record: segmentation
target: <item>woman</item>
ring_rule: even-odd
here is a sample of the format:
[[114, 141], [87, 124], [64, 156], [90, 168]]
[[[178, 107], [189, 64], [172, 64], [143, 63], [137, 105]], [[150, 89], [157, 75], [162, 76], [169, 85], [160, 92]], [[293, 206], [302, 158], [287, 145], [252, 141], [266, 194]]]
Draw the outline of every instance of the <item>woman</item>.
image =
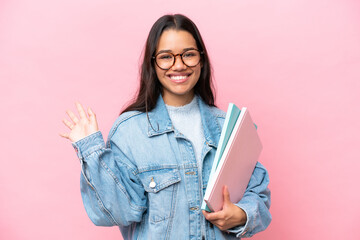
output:
[[76, 104], [80, 120], [71, 111], [67, 111], [71, 121], [64, 120], [65, 125], [72, 131], [62, 136], [72, 141], [82, 165], [81, 192], [85, 208], [89, 217], [96, 225], [107, 226], [118, 225], [125, 239], [230, 239], [250, 236], [265, 229], [272, 219], [268, 209], [270, 205], [270, 192], [267, 186], [269, 181], [266, 169], [258, 162], [256, 166], [245, 194], [239, 203], [230, 203], [229, 192], [224, 188], [224, 205], [221, 211], [210, 213], [201, 211], [200, 207], [205, 190], [225, 116], [224, 112], [215, 107], [211, 79], [211, 67], [205, 46], [196, 25], [184, 15], [164, 15], [157, 21], [150, 31], [147, 41], [141, 71], [141, 81], [136, 100], [123, 111], [111, 129], [106, 145], [98, 128], [95, 115], [90, 108], [86, 112], [80, 104]]

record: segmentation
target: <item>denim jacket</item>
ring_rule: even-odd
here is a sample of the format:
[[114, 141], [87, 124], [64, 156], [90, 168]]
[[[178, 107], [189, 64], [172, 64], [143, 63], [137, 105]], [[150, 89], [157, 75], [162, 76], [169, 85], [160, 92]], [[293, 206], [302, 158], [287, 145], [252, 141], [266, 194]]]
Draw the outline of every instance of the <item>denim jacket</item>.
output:
[[86, 211], [89, 217], [95, 225], [104, 226], [119, 226], [124, 239], [237, 239], [243, 237], [249, 237], [267, 227], [272, 219], [269, 211], [270, 203], [270, 192], [267, 187], [269, 182], [268, 174], [263, 165], [257, 163], [245, 193], [241, 201], [235, 204], [244, 210], [247, 215], [247, 221], [245, 225], [235, 227], [226, 231], [221, 231], [205, 219], [200, 208], [207, 184], [225, 116], [224, 112], [214, 107], [210, 107], [198, 97], [199, 105], [205, 138], [202, 154], [203, 167], [200, 173], [198, 169], [192, 143], [173, 127], [161, 95], [154, 109], [147, 114], [135, 111], [127, 112], [119, 116], [110, 131], [108, 139], [105, 145], [101, 132], [94, 133], [78, 141], [73, 144], [81, 163], [82, 168], [81, 181], [81, 194]]

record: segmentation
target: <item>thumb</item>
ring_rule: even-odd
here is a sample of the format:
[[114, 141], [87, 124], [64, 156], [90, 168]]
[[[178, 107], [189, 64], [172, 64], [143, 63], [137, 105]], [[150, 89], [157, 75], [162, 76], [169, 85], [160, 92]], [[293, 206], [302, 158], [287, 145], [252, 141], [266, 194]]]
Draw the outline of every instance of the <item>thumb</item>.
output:
[[228, 192], [228, 187], [225, 185], [223, 188], [223, 199], [224, 205], [223, 203], [224, 207], [223, 208], [228, 205], [231, 204], [230, 195], [229, 190]]

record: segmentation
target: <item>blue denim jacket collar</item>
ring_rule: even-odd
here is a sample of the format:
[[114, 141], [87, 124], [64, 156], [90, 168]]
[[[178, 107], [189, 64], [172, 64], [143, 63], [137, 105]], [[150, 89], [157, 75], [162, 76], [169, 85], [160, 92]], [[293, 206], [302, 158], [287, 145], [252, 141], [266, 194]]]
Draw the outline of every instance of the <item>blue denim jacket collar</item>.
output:
[[[174, 130], [172, 123], [167, 111], [165, 104], [161, 95], [160, 95], [157, 101], [157, 103], [154, 109], [148, 113], [148, 136], [150, 137], [161, 134], [169, 132]], [[217, 148], [218, 143], [221, 133], [221, 128], [217, 122], [216, 117], [211, 109], [211, 107], [204, 103], [200, 96], [197, 97], [199, 106], [203, 127], [205, 138], [207, 144]]]

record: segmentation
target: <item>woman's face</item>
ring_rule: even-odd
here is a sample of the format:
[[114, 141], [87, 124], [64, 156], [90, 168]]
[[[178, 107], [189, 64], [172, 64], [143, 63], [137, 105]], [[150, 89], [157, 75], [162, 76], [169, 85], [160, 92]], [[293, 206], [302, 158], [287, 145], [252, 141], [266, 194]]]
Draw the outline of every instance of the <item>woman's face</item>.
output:
[[[175, 63], [170, 69], [166, 70], [161, 69], [155, 64], [156, 73], [159, 80], [163, 87], [163, 91], [162, 93], [164, 101], [167, 105], [178, 106], [184, 105], [188, 103], [193, 99], [194, 93], [194, 89], [193, 89], [200, 77], [202, 64], [200, 63], [193, 67], [186, 66], [181, 59], [180, 55], [175, 58]], [[188, 49], [197, 49], [196, 41], [188, 31], [170, 29], [163, 32], [158, 42], [156, 54], [160, 52], [169, 52], [175, 55], [183, 52]]]

